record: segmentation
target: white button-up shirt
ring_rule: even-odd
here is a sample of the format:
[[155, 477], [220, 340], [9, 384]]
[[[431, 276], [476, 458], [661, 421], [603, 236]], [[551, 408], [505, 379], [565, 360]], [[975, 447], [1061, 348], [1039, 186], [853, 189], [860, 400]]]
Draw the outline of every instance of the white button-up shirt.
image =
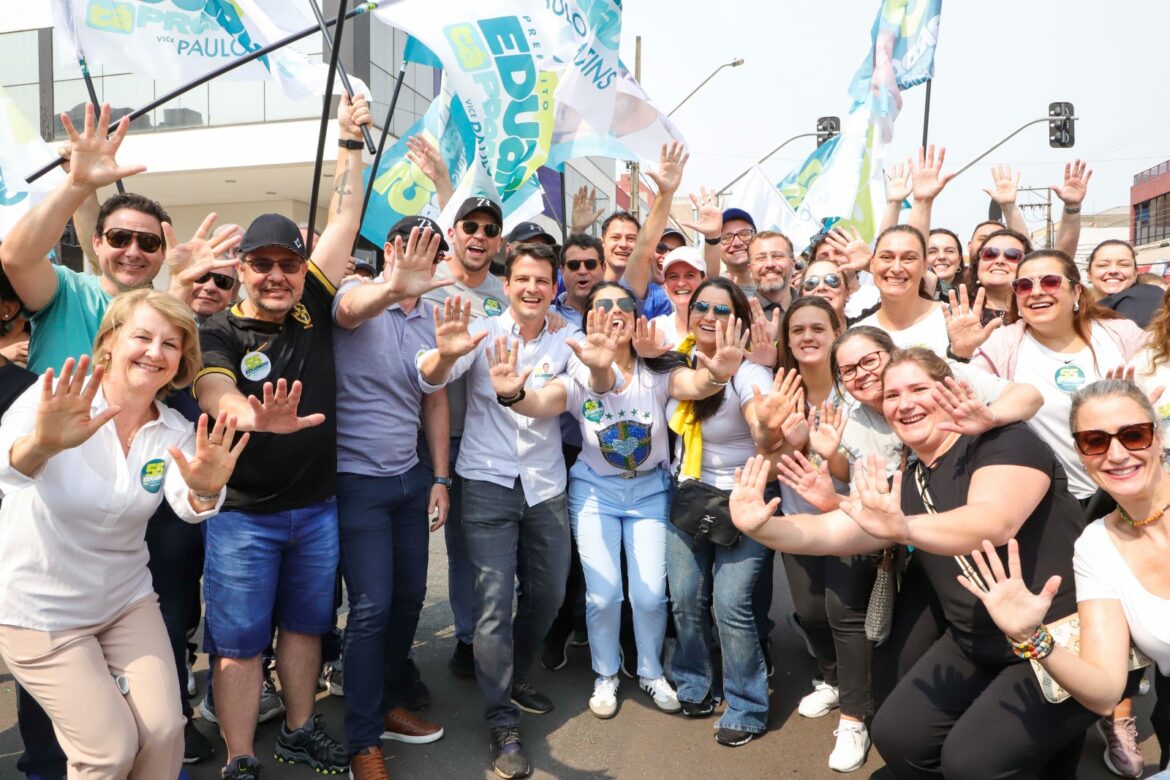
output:
[[[33, 431], [43, 383], [38, 380], [11, 405], [0, 426], [0, 582], [0, 624], [46, 631], [66, 630], [103, 623], [153, 591], [145, 539], [147, 523], [165, 497], [181, 519], [197, 523], [217, 513], [226, 493], [222, 490], [214, 509], [197, 514], [189, 504], [187, 487], [166, 448], [175, 446], [191, 459], [195, 449], [195, 428], [180, 414], [156, 401], [157, 419], [144, 425], [134, 437], [128, 457], [124, 456], [114, 422], [109, 421], [82, 445], [53, 455], [33, 478], [13, 469], [9, 456], [15, 440]], [[94, 415], [108, 406], [100, 389], [91, 404]]]
[[[455, 471], [464, 478], [486, 481], [511, 489], [519, 476], [527, 504], [532, 506], [555, 497], [567, 489], [559, 417], [531, 418], [520, 415], [498, 403], [490, 379], [487, 349], [493, 348], [495, 339], [502, 336], [521, 341], [516, 370], [534, 369], [525, 384], [526, 389], [540, 389], [560, 374], [567, 373], [587, 385], [590, 372], [575, 356], [565, 343], [566, 337], [581, 338], [580, 332], [565, 328], [553, 334], [545, 327], [536, 338], [526, 342], [521, 338], [518, 326], [508, 310], [498, 317], [476, 319], [468, 326], [471, 336], [486, 331], [489, 335], [472, 352], [459, 358], [444, 385], [431, 385], [418, 373], [423, 392], [429, 393], [467, 374], [467, 413]], [[416, 358], [418, 367], [435, 350], [429, 350]]]

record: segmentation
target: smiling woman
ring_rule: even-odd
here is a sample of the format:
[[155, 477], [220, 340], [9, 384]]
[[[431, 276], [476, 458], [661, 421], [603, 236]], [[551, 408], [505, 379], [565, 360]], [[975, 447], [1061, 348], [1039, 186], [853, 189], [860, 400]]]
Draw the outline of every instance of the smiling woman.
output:
[[923, 279], [926, 269], [927, 246], [925, 239], [917, 229], [908, 225], [895, 225], [881, 232], [876, 242], [870, 269], [881, 299], [880, 308], [872, 315], [862, 320], [858, 324], [878, 327], [887, 332], [899, 347], [923, 346], [940, 355], [947, 355], [948, 343], [946, 322], [941, 304], [924, 295]]

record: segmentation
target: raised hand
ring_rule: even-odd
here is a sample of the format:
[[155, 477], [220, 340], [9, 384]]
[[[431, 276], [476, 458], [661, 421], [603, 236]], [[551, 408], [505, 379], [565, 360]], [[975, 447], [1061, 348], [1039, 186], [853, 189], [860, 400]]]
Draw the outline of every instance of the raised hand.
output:
[[945, 148], [940, 146], [936, 157], [935, 147], [932, 143], [927, 149], [920, 148], [918, 152], [918, 161], [913, 170], [912, 177], [912, 190], [915, 201], [932, 201], [940, 194], [950, 180], [954, 177], [954, 173], [942, 174], [941, 170], [945, 159]]
[[236, 417], [229, 417], [226, 412], [221, 412], [209, 434], [209, 416], [202, 413], [197, 424], [195, 442], [195, 454], [190, 460], [176, 447], [167, 448], [188, 487], [194, 493], [207, 496], [217, 494], [227, 483], [233, 471], [239, 456], [250, 438], [250, 433], [244, 433], [233, 446], [237, 423]]
[[1005, 165], [995, 165], [991, 170], [993, 181], [993, 188], [984, 188], [984, 192], [994, 201], [1001, 206], [1012, 205], [1016, 203], [1020, 178], [1018, 172], [1013, 179], [1011, 166]]
[[707, 369], [712, 378], [717, 382], [728, 381], [737, 371], [745, 354], [749, 333], [743, 329], [737, 317], [729, 316], [723, 329], [716, 325], [715, 330], [716, 349], [714, 355], [710, 358], [696, 349], [694, 355], [699, 366]]
[[337, 119], [339, 132], [342, 138], [358, 139], [362, 138], [361, 127], [372, 125], [372, 116], [366, 98], [356, 92], [352, 100], [343, 92], [341, 93]]
[[656, 324], [642, 316], [635, 321], [635, 327], [631, 342], [636, 354], [644, 359], [658, 357], [671, 350], [675, 345], [666, 343], [664, 336], [657, 331]]
[[110, 106], [103, 103], [95, 124], [94, 104], [86, 104], [83, 133], [78, 134], [68, 114], [62, 113], [60, 118], [70, 142], [69, 167], [69, 176], [72, 183], [91, 189], [102, 187], [146, 170], [144, 165], [123, 166], [117, 163], [115, 156], [129, 128], [129, 116], [123, 116], [114, 129], [113, 135], [107, 138], [109, 131]]
[[498, 337], [487, 351], [489, 360], [489, 376], [495, 393], [502, 398], [514, 398], [522, 390], [533, 368], [526, 369], [522, 374], [517, 372], [517, 361], [520, 351], [519, 341], [510, 342], [506, 337]]
[[32, 435], [32, 446], [43, 457], [48, 458], [60, 452], [81, 445], [120, 411], [120, 406], [111, 406], [91, 417], [92, 403], [105, 371], [102, 366], [95, 367], [92, 377], [86, 383], [86, 375], [90, 360], [89, 356], [83, 356], [77, 361], [69, 357], [62, 367], [59, 380], [54, 388], [54, 373], [52, 368], [47, 370], [42, 381], [42, 391]]
[[816, 466], [797, 450], [791, 455], [781, 455], [777, 468], [777, 474], [780, 481], [793, 490], [805, 500], [821, 511], [831, 511], [839, 505], [841, 497], [836, 493], [828, 468], [828, 461], [823, 461]]
[[303, 417], [298, 416], [297, 411], [302, 393], [302, 383], [298, 380], [293, 382], [290, 389], [285, 379], [281, 378], [277, 382], [274, 389], [273, 383], [267, 381], [262, 388], [262, 400], [253, 395], [247, 397], [254, 416], [253, 431], [283, 434], [292, 433], [324, 423], [325, 415], [317, 412]]
[[834, 227], [826, 236], [826, 243], [845, 254], [847, 260], [839, 265], [843, 270], [860, 271], [868, 268], [873, 253], [869, 245], [854, 226], [849, 226], [849, 233], [840, 227]]
[[901, 496], [902, 470], [895, 471], [891, 485], [887, 483], [884, 459], [871, 453], [864, 462], [859, 461], [855, 464], [853, 486], [856, 493], [841, 502], [840, 507], [863, 531], [879, 539], [900, 542], [909, 536], [909, 521], [902, 512], [900, 502]]
[[434, 307], [434, 315], [437, 351], [441, 357], [454, 359], [470, 353], [488, 335], [486, 331], [472, 337], [468, 329], [471, 318], [471, 302], [463, 303], [460, 296], [446, 298], [442, 309]]
[[1092, 170], [1087, 168], [1087, 163], [1079, 159], [1065, 165], [1064, 182], [1061, 186], [1053, 185], [1049, 188], [1059, 197], [1066, 207], [1077, 207], [1083, 202], [1087, 191], [1087, 187], [1092, 175]]
[[754, 328], [757, 323], [762, 324], [766, 329], [764, 333], [766, 340], [774, 344], [780, 340], [781, 312], [779, 307], [773, 308], [770, 319], [765, 313], [758, 297], [752, 296], [749, 300], [749, 308], [751, 313], [753, 330], [752, 337], [752, 346], [754, 351], [756, 344], [756, 336]]
[[683, 228], [698, 231], [708, 238], [714, 238], [720, 235], [722, 228], [722, 211], [719, 207], [718, 198], [715, 192], [709, 190], [701, 184], [699, 197], [692, 192], [689, 197], [698, 215], [694, 221], [685, 221], [681, 223]]
[[211, 236], [211, 230], [217, 218], [217, 213], [208, 214], [188, 241], [179, 243], [170, 223], [162, 222], [162, 229], [167, 248], [165, 260], [173, 279], [185, 286], [190, 286], [208, 273], [238, 267], [238, 260], [228, 257], [229, 251], [239, 246], [244, 233], [237, 225], [235, 230], [226, 230], [215, 236]]
[[959, 583], [982, 602], [992, 619], [1008, 638], [1018, 642], [1026, 640], [1043, 621], [1059, 588], [1062, 579], [1058, 574], [1049, 578], [1040, 592], [1033, 595], [1022, 578], [1018, 544], [1014, 538], [1007, 543], [1008, 569], [1006, 574], [997, 552], [989, 540], [982, 541], [982, 550], [972, 550], [971, 557], [987, 588], [986, 592], [962, 574], [958, 575]]
[[973, 303], [969, 303], [966, 284], [960, 284], [957, 291], [953, 289], [948, 292], [949, 306], [943, 309], [952, 353], [965, 358], [972, 356], [975, 352], [1003, 322], [1003, 317], [996, 317], [985, 325], [981, 322], [986, 295], [984, 288], [980, 287], [977, 292]]
[[912, 194], [911, 174], [912, 168], [912, 162], [908, 159], [903, 163], [897, 163], [891, 168], [885, 171], [886, 179], [886, 198], [888, 203], [896, 203], [900, 205]]
[[795, 412], [803, 416], [803, 393], [801, 387], [801, 377], [797, 369], [791, 369], [787, 372], [777, 372], [768, 395], [763, 395], [758, 387], [753, 384], [754, 407], [757, 423], [766, 430], [780, 431], [788, 417]]
[[765, 504], [764, 493], [767, 484], [770, 467], [769, 461], [761, 455], [755, 455], [741, 468], [737, 468], [735, 474], [735, 486], [730, 495], [729, 504], [732, 521], [739, 530], [750, 535], [760, 531], [775, 514], [780, 504], [780, 498], [775, 498]]
[[393, 257], [388, 260], [389, 274], [387, 282], [391, 291], [406, 298], [417, 298], [434, 289], [454, 283], [454, 279], [433, 279], [434, 261], [442, 238], [440, 233], [432, 232], [428, 227], [420, 231], [418, 227], [413, 227], [404, 246], [401, 235], [395, 236], [393, 246]]
[[586, 367], [597, 370], [604, 370], [612, 366], [619, 346], [617, 338], [614, 334], [612, 326], [614, 315], [613, 311], [607, 311], [594, 308], [587, 313], [586, 326], [587, 335], [583, 342], [572, 339], [566, 339], [565, 343]]
[[940, 422], [937, 426], [939, 430], [959, 433], [964, 435], [975, 436], [992, 429], [999, 424], [994, 412], [976, 395], [972, 387], [966, 381], [958, 381], [952, 377], [948, 377], [942, 382], [937, 382], [931, 394], [936, 404], [951, 417], [951, 421]]
[[659, 197], [676, 192], [680, 184], [685, 166], [690, 156], [685, 153], [685, 147], [676, 141], [670, 144], [663, 144], [661, 148], [659, 166], [657, 170], [650, 169], [646, 171], [647, 176], [653, 181], [658, 189]]
[[407, 138], [407, 156], [410, 161], [417, 166], [426, 177], [437, 186], [444, 182], [450, 185], [450, 173], [445, 161], [435, 146], [424, 136], [420, 134]]
[[835, 405], [826, 400], [819, 410], [815, 408], [810, 409], [807, 418], [809, 433], [809, 443], [811, 450], [826, 461], [836, 454], [840, 445], [847, 419], [847, 415], [844, 405]]
[[591, 189], [586, 185], [582, 185], [574, 195], [572, 205], [571, 218], [572, 234], [585, 233], [604, 213], [604, 209], [597, 208], [597, 194], [596, 189]]

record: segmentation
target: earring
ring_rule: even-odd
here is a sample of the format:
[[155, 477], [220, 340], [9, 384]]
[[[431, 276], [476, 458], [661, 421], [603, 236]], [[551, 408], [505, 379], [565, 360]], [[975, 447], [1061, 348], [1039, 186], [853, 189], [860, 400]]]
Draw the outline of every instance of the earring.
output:
[[1074, 305], [1073, 309], [1074, 313], [1079, 311], [1080, 308], [1079, 301], [1078, 301], [1074, 303]]

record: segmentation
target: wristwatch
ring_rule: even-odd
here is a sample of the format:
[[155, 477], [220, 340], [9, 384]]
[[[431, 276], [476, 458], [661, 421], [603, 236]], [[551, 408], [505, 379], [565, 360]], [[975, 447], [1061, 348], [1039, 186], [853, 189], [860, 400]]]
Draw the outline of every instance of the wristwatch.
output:
[[712, 238], [704, 238], [705, 244], [713, 246], [719, 244], [722, 238], [718, 237]]
[[342, 139], [338, 138], [338, 146], [350, 150], [360, 150], [364, 148], [364, 144], [361, 140], [349, 139]]
[[437, 484], [442, 485], [449, 488], [453, 485], [452, 479], [448, 477], [436, 477], [438, 476], [432, 478], [432, 484]]

